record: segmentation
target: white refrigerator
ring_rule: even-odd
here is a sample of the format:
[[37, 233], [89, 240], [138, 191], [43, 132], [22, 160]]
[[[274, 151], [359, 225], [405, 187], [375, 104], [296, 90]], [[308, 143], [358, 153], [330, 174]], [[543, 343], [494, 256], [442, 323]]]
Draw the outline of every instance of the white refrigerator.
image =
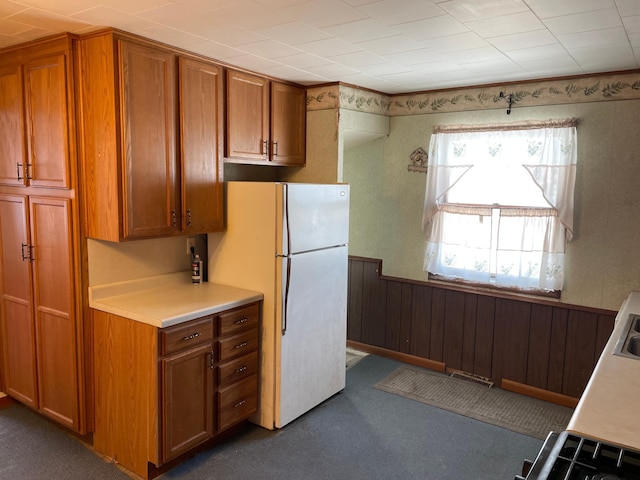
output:
[[258, 182], [226, 182], [226, 231], [209, 235], [209, 281], [260, 291], [264, 294], [261, 335], [259, 412], [250, 420], [268, 429], [281, 428], [341, 390], [345, 387], [346, 331], [348, 263], [349, 189], [347, 184], [313, 184]]

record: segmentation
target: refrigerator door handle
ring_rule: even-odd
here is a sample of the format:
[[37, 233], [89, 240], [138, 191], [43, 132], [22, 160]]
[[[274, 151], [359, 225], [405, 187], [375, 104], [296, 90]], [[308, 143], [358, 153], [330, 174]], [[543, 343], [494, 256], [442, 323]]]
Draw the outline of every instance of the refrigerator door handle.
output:
[[285, 285], [283, 305], [282, 318], [282, 333], [283, 337], [286, 333], [287, 327], [287, 319], [288, 303], [290, 286], [291, 268], [291, 260], [290, 256], [286, 256], [286, 270]]
[[290, 226], [289, 203], [289, 190], [288, 185], [286, 182], [283, 186], [284, 196], [284, 226], [286, 230], [287, 245], [285, 254], [290, 256], [291, 252], [291, 231]]

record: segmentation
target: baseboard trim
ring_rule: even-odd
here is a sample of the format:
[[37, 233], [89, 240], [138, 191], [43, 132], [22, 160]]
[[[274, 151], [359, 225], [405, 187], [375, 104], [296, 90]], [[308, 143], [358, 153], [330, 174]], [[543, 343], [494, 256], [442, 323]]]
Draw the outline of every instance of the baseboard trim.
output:
[[528, 396], [570, 408], [576, 408], [579, 399], [565, 395], [521, 383], [507, 379], [502, 379], [501, 384], [502, 389], [510, 391]]
[[405, 363], [441, 372], [445, 372], [445, 364], [437, 361], [423, 358], [408, 354], [370, 345], [348, 340], [347, 342], [347, 346], [354, 349], [392, 359]]

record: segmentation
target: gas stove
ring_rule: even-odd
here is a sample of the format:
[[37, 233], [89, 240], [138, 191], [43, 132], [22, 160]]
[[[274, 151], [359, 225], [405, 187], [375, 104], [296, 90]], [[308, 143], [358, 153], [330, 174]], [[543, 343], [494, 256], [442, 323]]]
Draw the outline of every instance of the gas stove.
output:
[[[640, 480], [640, 451], [621, 448], [617, 446], [565, 431], [560, 433], [551, 432], [545, 441], [536, 459], [533, 463], [527, 475], [525, 480]], [[526, 477], [516, 476], [514, 480], [522, 480]]]

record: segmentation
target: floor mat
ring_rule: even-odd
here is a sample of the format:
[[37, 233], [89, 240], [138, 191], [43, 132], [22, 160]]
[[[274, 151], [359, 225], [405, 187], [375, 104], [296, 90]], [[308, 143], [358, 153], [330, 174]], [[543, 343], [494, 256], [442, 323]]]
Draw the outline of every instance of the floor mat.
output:
[[373, 386], [374, 388], [401, 396], [520, 433], [544, 440], [550, 431], [564, 431], [574, 410], [572, 409], [496, 388], [492, 388], [467, 380], [453, 378], [449, 375], [409, 366], [402, 366]]

